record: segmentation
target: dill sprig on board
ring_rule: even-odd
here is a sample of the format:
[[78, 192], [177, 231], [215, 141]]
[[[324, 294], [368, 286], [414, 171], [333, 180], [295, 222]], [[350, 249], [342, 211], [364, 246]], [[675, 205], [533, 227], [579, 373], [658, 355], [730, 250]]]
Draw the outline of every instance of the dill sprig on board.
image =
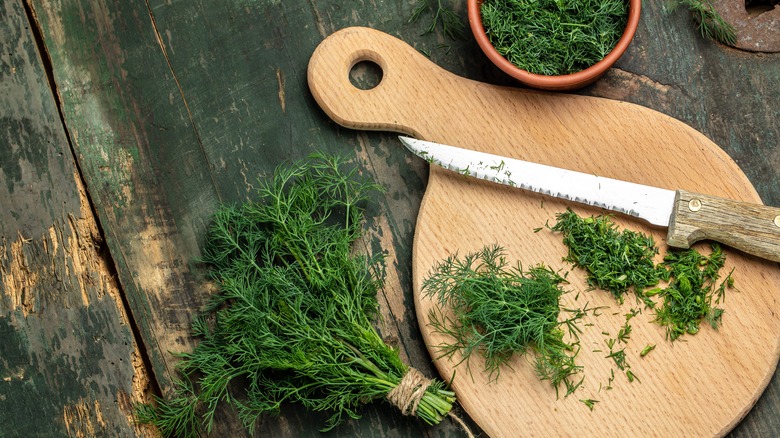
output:
[[461, 257], [454, 255], [438, 263], [423, 282], [422, 291], [426, 297], [435, 298], [439, 306], [431, 309], [428, 323], [435, 333], [446, 335], [447, 340], [436, 346], [442, 357], [453, 357], [457, 351], [461, 357], [459, 363], [466, 362], [467, 367], [471, 356], [476, 353], [484, 357], [484, 367], [491, 379], [498, 379], [500, 368], [516, 354], [521, 355], [532, 349], [536, 354], [535, 369], [540, 379], [549, 380], [556, 390], [561, 382], [567, 383], [567, 395], [578, 386], [568, 380], [582, 368], [575, 364], [576, 346], [564, 341], [562, 325], [568, 326], [573, 335], [571, 318], [559, 323], [561, 284], [566, 282], [564, 277], [541, 264], [524, 271], [521, 266], [509, 267], [501, 246], [493, 245]]
[[724, 310], [716, 306], [723, 299], [726, 288], [733, 287], [732, 271], [716, 288], [716, 284], [720, 276], [719, 272], [725, 263], [725, 255], [718, 244], [713, 243], [710, 255], [706, 256], [693, 249], [671, 251], [666, 254], [663, 264], [667, 269], [671, 280], [668, 286], [659, 291], [658, 295], [663, 298], [663, 304], [656, 307], [656, 321], [667, 327], [667, 338], [674, 340], [687, 333], [694, 334], [698, 332], [701, 320], [706, 320], [712, 327], [717, 329], [721, 321]]
[[532, 73], [546, 75], [561, 75], [574, 73], [589, 67], [602, 59], [615, 47], [626, 26], [628, 14], [628, 2], [624, 0], [485, 0], [481, 7], [482, 21], [490, 42], [502, 56], [518, 67]]
[[[382, 285], [380, 270], [383, 264], [382, 255], [354, 255], [351, 244], [362, 235], [364, 205], [380, 186], [357, 178], [357, 169], [346, 170], [345, 159], [320, 154], [303, 163], [277, 168], [272, 179], [263, 182], [258, 201], [222, 208], [214, 217], [202, 255], [218, 288], [204, 314], [194, 318], [192, 329], [199, 341], [192, 352], [182, 354], [178, 368], [181, 378], [172, 397], [156, 399], [156, 405], [141, 405], [136, 412], [140, 421], [156, 425], [164, 436], [193, 436], [213, 430], [215, 411], [220, 404], [232, 406], [251, 433], [260, 415], [279, 412], [284, 403], [300, 403], [308, 409], [333, 413], [324, 429], [331, 429], [347, 417], [359, 418], [358, 408], [371, 401], [388, 397], [410, 370], [395, 349], [385, 344], [371, 323], [378, 315], [377, 293]], [[456, 397], [439, 381], [429, 382], [414, 413], [427, 424], [436, 424], [449, 412]]]
[[640, 292], [646, 288], [657, 285], [665, 270], [655, 264], [654, 258], [658, 251], [652, 237], [641, 233], [629, 230], [620, 231], [609, 216], [581, 217], [569, 209], [567, 211], [556, 215], [557, 221], [550, 229], [562, 233], [564, 243], [568, 248], [567, 261], [586, 270], [588, 274], [587, 280], [589, 285], [611, 292], [618, 301], [622, 303], [624, 294], [629, 288], [633, 288], [639, 297], [644, 297]]

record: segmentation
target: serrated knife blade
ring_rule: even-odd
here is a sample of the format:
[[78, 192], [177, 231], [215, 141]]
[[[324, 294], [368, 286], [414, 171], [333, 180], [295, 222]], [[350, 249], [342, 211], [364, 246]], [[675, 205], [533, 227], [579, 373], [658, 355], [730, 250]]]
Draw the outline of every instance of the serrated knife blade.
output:
[[757, 256], [780, 262], [780, 209], [759, 204], [746, 203], [682, 190], [669, 190], [491, 154], [400, 136], [401, 142], [412, 152], [430, 163], [464, 175], [606, 209], [642, 219], [654, 225], [668, 227], [667, 242], [672, 247], [686, 248], [698, 240], [712, 239]]

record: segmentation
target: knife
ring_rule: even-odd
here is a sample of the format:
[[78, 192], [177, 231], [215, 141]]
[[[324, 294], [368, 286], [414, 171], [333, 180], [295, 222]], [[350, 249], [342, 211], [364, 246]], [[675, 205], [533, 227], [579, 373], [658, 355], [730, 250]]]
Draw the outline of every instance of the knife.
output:
[[654, 225], [668, 228], [666, 243], [671, 247], [688, 248], [697, 241], [710, 239], [765, 259], [780, 262], [780, 208], [738, 201], [682, 190], [670, 190], [593, 175], [456, 147], [400, 136], [401, 142], [412, 152], [430, 163], [464, 175], [614, 211], [642, 219]]

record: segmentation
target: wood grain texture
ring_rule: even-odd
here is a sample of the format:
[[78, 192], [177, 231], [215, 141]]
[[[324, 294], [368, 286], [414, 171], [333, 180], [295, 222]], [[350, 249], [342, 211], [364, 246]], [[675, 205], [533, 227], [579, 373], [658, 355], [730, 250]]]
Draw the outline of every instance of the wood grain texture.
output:
[[[428, 171], [426, 163], [408, 156], [391, 133], [343, 130], [324, 115], [308, 93], [305, 68], [317, 43], [340, 28], [358, 25], [380, 29], [402, 38], [445, 69], [482, 82], [515, 86], [513, 82], [489, 63], [469, 36], [453, 41], [440, 31], [425, 33], [431, 14], [414, 23], [407, 22], [415, 2], [360, 0], [200, 0], [182, 1], [28, 0], [52, 60], [56, 94], [60, 97], [77, 158], [117, 269], [117, 274], [151, 360], [155, 380], [168, 392], [176, 361], [169, 353], [189, 348], [188, 321], [209, 293], [195, 260], [208, 217], [219, 202], [237, 202], [252, 196], [257, 177], [267, 175], [285, 159], [302, 157], [317, 149], [352, 154], [359, 167], [389, 189], [372, 212], [364, 247], [387, 252], [387, 287], [381, 298], [383, 319], [379, 328], [413, 366], [435, 375], [414, 315], [411, 263], [413, 234]], [[711, 138], [737, 161], [767, 205], [780, 205], [780, 187], [776, 183], [780, 166], [780, 120], [776, 116], [776, 103], [780, 97], [780, 56], [742, 53], [702, 40], [684, 9], [668, 10], [664, 2], [646, 2], [634, 43], [605, 78], [579, 93], [638, 103], [677, 118]], [[331, 434], [337, 436], [458, 436], [463, 434], [450, 424], [435, 428], [422, 428], [413, 419], [401, 418], [381, 402], [367, 408], [361, 420], [351, 421]], [[741, 437], [771, 437], [780, 426], [780, 381], [774, 381], [733, 435]], [[265, 420], [257, 435], [278, 436], [317, 436], [326, 416], [286, 407], [280, 417]], [[18, 194], [8, 229], [14, 235], [15, 224], [51, 222], [36, 193]], [[234, 417], [220, 415], [221, 436], [240, 436], [243, 430]], [[26, 413], [47, 412], [48, 394], [39, 395]], [[0, 161], [0, 166], [23, 175], [25, 168]], [[455, 0], [452, 4], [465, 20], [465, 1]], [[32, 271], [48, 262], [28, 257]], [[17, 415], [7, 427], [24, 424]]]
[[[383, 320], [378, 323], [384, 337], [402, 350], [403, 357], [412, 365], [431, 375], [434, 371], [417, 331], [410, 288], [400, 286], [411, 282], [411, 232], [423, 182], [399, 157], [384, 153], [376, 137], [346, 135], [324, 119], [308, 94], [305, 78], [306, 62], [324, 32], [331, 32], [337, 14], [321, 17], [316, 4], [280, 2], [208, 1], [176, 2], [163, 1], [89, 2], [64, 0], [32, 2], [51, 55], [65, 118], [83, 171], [118, 269], [118, 275], [152, 363], [154, 374], [164, 394], [171, 391], [177, 360], [173, 353], [190, 349], [196, 340], [189, 335], [190, 317], [199, 311], [212, 291], [197, 260], [210, 216], [221, 202], [235, 203], [254, 197], [259, 178], [270, 176], [276, 166], [320, 150], [351, 155], [358, 166], [395, 188], [371, 210], [363, 248], [387, 253], [388, 285], [380, 299]], [[431, 433], [454, 433], [459, 427], [450, 423], [428, 430], [416, 419], [404, 417], [382, 401], [363, 409], [364, 419], [345, 423], [337, 433], [349, 436], [407, 436]], [[260, 436], [318, 436], [328, 413], [311, 413], [299, 406], [286, 406], [281, 418], [269, 416], [257, 429]], [[220, 414], [215, 436], [246, 436], [238, 419], [227, 411]], [[382, 15], [378, 6], [366, 1], [360, 20], [371, 19], [371, 14]]]
[[[428, 140], [670, 189], [683, 188], [751, 202], [761, 202], [753, 186], [734, 161], [706, 137], [681, 122], [638, 105], [582, 96], [539, 93], [484, 84], [458, 77], [434, 65], [406, 44], [384, 33], [364, 28], [349, 28], [333, 34], [318, 47], [309, 64], [309, 84], [317, 102], [336, 122], [354, 129], [393, 130]], [[603, 394], [611, 368], [600, 349], [604, 347], [604, 332], [617, 332], [634, 303], [617, 305], [608, 294], [586, 293], [590, 305], [608, 308], [580, 338], [583, 347], [578, 358], [587, 373], [585, 386], [571, 397], [556, 400], [554, 390], [537, 379], [526, 358], [517, 358], [495, 383], [472, 361], [471, 375], [452, 382], [466, 411], [491, 436], [515, 436], [519, 429], [529, 436], [601, 436], [617, 430], [657, 436], [723, 436], [746, 415], [773, 376], [780, 353], [780, 316], [776, 312], [780, 272], [772, 263], [729, 250], [726, 270], [735, 269], [741, 291], [728, 297], [726, 324], [718, 331], [704, 330], [686, 342], [672, 345], [664, 340], [664, 329], [651, 323], [651, 310], [638, 317], [627, 350], [633, 370], [642, 383], [615, 382], [615, 389]], [[413, 266], [416, 311], [426, 343], [435, 358], [437, 345], [447, 340], [424, 324], [434, 303], [420, 295], [421, 280], [437, 262], [455, 253], [466, 253], [496, 242], [506, 247], [510, 258], [525, 265], [541, 263], [562, 270], [565, 250], [557, 235], [533, 232], [570, 206], [582, 214], [599, 214], [598, 210], [580, 207], [530, 193], [469, 178], [433, 167], [416, 226]], [[355, 61], [372, 60], [383, 69], [383, 82], [369, 91], [350, 86], [346, 74]], [[663, 241], [664, 232], [618, 216], [618, 224], [654, 235], [656, 241]], [[453, 375], [457, 359], [435, 361], [441, 375]], [[584, 292], [587, 283], [581, 273], [574, 270], [569, 277], [571, 287]], [[650, 342], [660, 345], [649, 359], [639, 359], [638, 352]], [[578, 399], [603, 399], [592, 412]], [[565, 299], [567, 307], [576, 307], [572, 294]]]
[[[198, 307], [204, 297], [191, 292], [197, 287], [189, 258], [181, 257], [182, 253], [197, 253], [197, 244], [180, 236], [201, 234], [209, 214], [203, 210], [215, 204], [216, 194], [210, 183], [210, 169], [199, 150], [199, 144], [163, 54], [150, 48], [159, 47], [148, 13], [143, 2], [133, 5], [123, 2], [128, 12], [100, 2], [30, 2], [46, 42], [64, 118], [79, 165], [103, 228], [123, 290], [147, 349], [155, 378], [167, 389], [176, 363], [172, 355], [190, 346], [187, 336], [192, 309]], [[175, 191], [185, 180], [193, 191]]]
[[150, 431], [135, 425], [132, 404], [145, 401], [150, 382], [131, 329], [114, 272], [69, 146], [23, 4], [19, 0], [0, 2], [0, 425], [0, 436], [150, 436]]
[[667, 242], [670, 246], [686, 248], [698, 241], [708, 239], [715, 240], [753, 255], [780, 263], [780, 209], [753, 203], [745, 203], [717, 197], [678, 190], [675, 197], [675, 203], [667, 236]]

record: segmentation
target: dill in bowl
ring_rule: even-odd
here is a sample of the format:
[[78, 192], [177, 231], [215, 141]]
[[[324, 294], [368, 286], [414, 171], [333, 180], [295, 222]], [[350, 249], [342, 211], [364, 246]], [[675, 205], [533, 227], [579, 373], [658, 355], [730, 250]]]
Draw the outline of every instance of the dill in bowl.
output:
[[572, 74], [588, 68], [605, 57], [615, 46], [625, 30], [628, 18], [629, 1], [622, 0], [483, 0], [481, 7], [482, 22], [490, 42], [501, 55], [519, 68], [535, 74], [550, 76]]

